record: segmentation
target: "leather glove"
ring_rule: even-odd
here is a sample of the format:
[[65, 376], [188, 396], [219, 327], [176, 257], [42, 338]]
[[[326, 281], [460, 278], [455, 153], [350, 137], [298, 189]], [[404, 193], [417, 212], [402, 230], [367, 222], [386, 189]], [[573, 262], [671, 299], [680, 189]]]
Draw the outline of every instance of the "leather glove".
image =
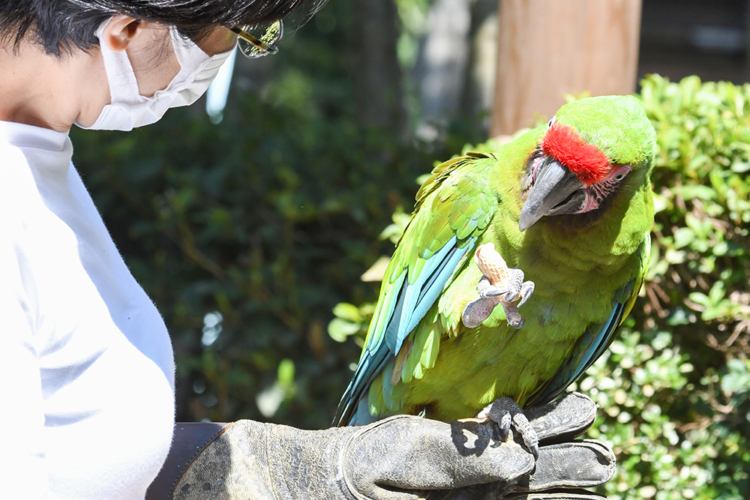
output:
[[[573, 438], [581, 434], [593, 424], [596, 414], [596, 405], [591, 399], [581, 393], [568, 393], [556, 401], [541, 407], [528, 409], [524, 412], [538, 436], [541, 447], [534, 471], [513, 483], [495, 482], [440, 492], [431, 492], [424, 496], [431, 500], [606, 500], [607, 497], [582, 489], [603, 484], [612, 478], [616, 470], [616, 461], [613, 451], [604, 443], [594, 440], [572, 441]], [[499, 434], [497, 426], [490, 423], [481, 423], [470, 428], [476, 433], [496, 438]]]
[[260, 499], [410, 500], [423, 497], [460, 499], [469, 498], [530, 498], [549, 499], [580, 498], [575, 496], [527, 496], [546, 489], [595, 486], [611, 479], [615, 468], [615, 457], [609, 448], [596, 441], [566, 442], [593, 424], [596, 407], [591, 399], [572, 392], [554, 403], [526, 412], [542, 443], [558, 442], [541, 447], [538, 461], [518, 443], [494, 441], [494, 426], [474, 421], [445, 423], [412, 416], [395, 416], [366, 426], [336, 428], [320, 431], [305, 431], [285, 426], [242, 420], [228, 426], [192, 460], [171, 491], [175, 500], [211, 499], [216, 500]]

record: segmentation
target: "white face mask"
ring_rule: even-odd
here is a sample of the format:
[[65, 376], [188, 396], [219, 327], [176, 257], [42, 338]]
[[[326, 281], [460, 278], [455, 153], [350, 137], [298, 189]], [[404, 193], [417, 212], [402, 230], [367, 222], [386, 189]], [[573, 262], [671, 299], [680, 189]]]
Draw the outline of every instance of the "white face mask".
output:
[[109, 21], [106, 21], [97, 31], [111, 93], [111, 104], [105, 106], [95, 123], [89, 127], [78, 126], [85, 129], [130, 131], [135, 128], [151, 124], [161, 119], [168, 109], [192, 104], [204, 94], [223, 63], [234, 49], [210, 57], [193, 42], [182, 37], [174, 27], [170, 27], [170, 36], [175, 53], [181, 69], [166, 89], [157, 91], [151, 98], [140, 95], [134, 71], [125, 50], [115, 52], [110, 49], [103, 40], [102, 33]]

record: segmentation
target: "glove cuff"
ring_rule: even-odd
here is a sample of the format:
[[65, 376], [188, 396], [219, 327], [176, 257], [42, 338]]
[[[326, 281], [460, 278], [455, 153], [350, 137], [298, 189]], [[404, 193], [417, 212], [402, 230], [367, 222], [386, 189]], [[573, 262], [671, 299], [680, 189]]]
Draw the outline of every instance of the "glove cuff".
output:
[[265, 424], [248, 420], [240, 420], [230, 425], [219, 434], [194, 457], [174, 486], [171, 497], [175, 500], [195, 500], [210, 497], [216, 500], [234, 500], [247, 498], [277, 500], [298, 500], [314, 498], [324, 498], [334, 500], [367, 500], [350, 487], [343, 471], [347, 448], [354, 438], [363, 432], [361, 427], [336, 428], [320, 431], [304, 431], [281, 425]]
[[240, 420], [227, 427], [198, 453], [189, 464], [173, 488], [172, 500], [195, 500], [209, 498], [219, 500], [231, 500], [243, 498], [275, 499], [269, 472], [266, 448], [266, 429], [264, 424], [247, 420]]

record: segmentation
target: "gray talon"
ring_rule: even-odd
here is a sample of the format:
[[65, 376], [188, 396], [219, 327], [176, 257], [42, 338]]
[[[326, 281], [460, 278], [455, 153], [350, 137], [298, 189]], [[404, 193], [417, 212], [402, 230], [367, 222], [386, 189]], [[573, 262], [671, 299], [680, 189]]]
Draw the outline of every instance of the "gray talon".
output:
[[525, 318], [521, 318], [519, 321], [515, 321], [510, 323], [510, 327], [511, 326], [516, 329], [520, 329], [524, 326], [525, 322]]
[[503, 441], [506, 441], [510, 437], [512, 421], [511, 415], [508, 412], [501, 417], [500, 423], [499, 421], [498, 424], [500, 431], [500, 436]]
[[506, 293], [505, 297], [505, 301], [510, 302], [514, 301], [521, 291], [524, 277], [523, 271], [517, 268], [510, 268], [509, 271], [511, 277], [510, 290]]
[[495, 297], [502, 295], [509, 290], [500, 289], [496, 287], [491, 284], [486, 276], [483, 276], [477, 285], [477, 291], [480, 298]]
[[521, 299], [517, 305], [517, 307], [521, 307], [522, 305], [526, 303], [533, 293], [535, 289], [535, 284], [531, 281], [527, 281], [523, 283], [523, 284], [520, 290]]
[[526, 446], [537, 459], [539, 455], [538, 436], [531, 426], [525, 414], [521, 413], [518, 413], [512, 416], [513, 425], [521, 435]]

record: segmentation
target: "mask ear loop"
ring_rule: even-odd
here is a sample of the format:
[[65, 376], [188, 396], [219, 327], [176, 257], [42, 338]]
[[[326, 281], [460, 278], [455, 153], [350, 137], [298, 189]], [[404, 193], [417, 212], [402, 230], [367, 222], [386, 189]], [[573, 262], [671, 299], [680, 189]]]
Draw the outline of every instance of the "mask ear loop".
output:
[[103, 32], [106, 27], [112, 20], [112, 17], [99, 27], [96, 33], [99, 43], [109, 84], [110, 90], [111, 103], [128, 102], [132, 102], [134, 94], [140, 96], [140, 93], [136, 76], [126, 50], [116, 51], [111, 50], [104, 40]]
[[166, 88], [170, 90], [175, 82], [187, 81], [196, 73], [200, 71], [207, 61], [211, 59], [199, 46], [190, 40], [182, 36], [174, 26], [170, 26], [169, 31], [172, 47], [180, 68], [179, 72]]
[[118, 51], [112, 51], [105, 42], [103, 33], [105, 29], [113, 19], [109, 18], [100, 25], [95, 34], [98, 40], [107, 78], [110, 94], [110, 103], [105, 105], [96, 121], [91, 126], [85, 127], [76, 120], [74, 124], [80, 128], [89, 130], [108, 129], [119, 130], [127, 121], [117, 111], [117, 105], [122, 103], [137, 104], [142, 103], [145, 99], [140, 94], [137, 80], [126, 50]]
[[219, 68], [228, 58], [235, 49], [237, 43], [230, 49], [224, 52], [209, 56], [196, 44], [190, 40], [183, 37], [175, 27], [170, 26], [170, 36], [175, 55], [180, 66], [180, 71], [165, 89], [156, 92], [154, 97], [166, 92], [176, 93], [175, 100], [178, 106], [190, 105], [207, 90], [214, 78]]

